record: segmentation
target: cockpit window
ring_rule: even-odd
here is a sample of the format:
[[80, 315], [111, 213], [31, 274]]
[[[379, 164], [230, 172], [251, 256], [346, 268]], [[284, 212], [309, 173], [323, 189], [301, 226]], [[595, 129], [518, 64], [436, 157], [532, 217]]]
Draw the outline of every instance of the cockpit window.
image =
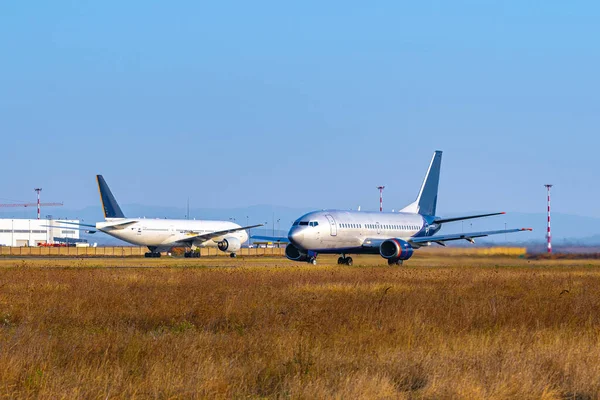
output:
[[299, 223], [299, 221], [295, 221], [292, 225], [293, 226], [297, 226]]
[[316, 221], [312, 221], [308, 224], [313, 227], [318, 226], [318, 222]]
[[299, 222], [300, 227], [301, 226], [305, 226], [309, 225], [309, 222], [307, 221], [303, 221]]

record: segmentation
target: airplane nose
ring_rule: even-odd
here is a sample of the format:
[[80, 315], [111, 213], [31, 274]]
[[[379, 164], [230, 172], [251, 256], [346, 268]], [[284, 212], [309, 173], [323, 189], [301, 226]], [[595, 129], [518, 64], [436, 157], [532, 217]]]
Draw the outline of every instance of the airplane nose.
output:
[[304, 232], [296, 229], [289, 232], [288, 237], [288, 238], [293, 244], [298, 245], [304, 240]]

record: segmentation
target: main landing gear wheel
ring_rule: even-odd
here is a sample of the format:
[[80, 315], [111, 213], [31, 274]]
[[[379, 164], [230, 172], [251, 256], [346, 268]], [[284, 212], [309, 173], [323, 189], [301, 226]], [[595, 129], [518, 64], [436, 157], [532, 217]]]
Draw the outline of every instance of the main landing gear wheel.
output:
[[200, 258], [200, 253], [195, 251], [190, 251], [192, 252], [185, 252], [184, 255], [185, 258]]
[[235, 253], [231, 253], [230, 256], [232, 258], [236, 258], [237, 256], [237, 254]]
[[338, 258], [338, 264], [341, 265], [346, 265], [351, 266], [353, 265], [353, 261], [351, 257], [345, 257], [343, 256]]
[[155, 252], [147, 252], [146, 254], [145, 252], [145, 257], [148, 258], [159, 258], [161, 257], [161, 253]]
[[403, 264], [403, 260], [388, 260], [388, 265], [391, 266], [402, 266]]

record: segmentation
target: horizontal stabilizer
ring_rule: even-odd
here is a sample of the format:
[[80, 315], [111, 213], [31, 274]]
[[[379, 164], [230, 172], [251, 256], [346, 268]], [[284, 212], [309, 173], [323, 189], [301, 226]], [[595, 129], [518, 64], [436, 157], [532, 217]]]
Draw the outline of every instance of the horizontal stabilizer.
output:
[[53, 226], [58, 226], [64, 224], [69, 225], [73, 225], [87, 227], [96, 228], [96, 225], [86, 224], [79, 223], [66, 221], [59, 221], [58, 220], [54, 221], [55, 225]]
[[68, 226], [54, 225], [42, 225], [42, 227], [53, 228], [66, 228], [76, 230], [85, 231], [85, 233], [87, 233], [91, 234], [96, 233], [96, 230], [94, 228], [93, 230], [85, 227]]
[[433, 222], [439, 224], [454, 222], [467, 220], [472, 219], [487, 217], [491, 216], [502, 215], [507, 214], [504, 212], [497, 212], [499, 213], [494, 213], [475, 215], [460, 217], [437, 219]]

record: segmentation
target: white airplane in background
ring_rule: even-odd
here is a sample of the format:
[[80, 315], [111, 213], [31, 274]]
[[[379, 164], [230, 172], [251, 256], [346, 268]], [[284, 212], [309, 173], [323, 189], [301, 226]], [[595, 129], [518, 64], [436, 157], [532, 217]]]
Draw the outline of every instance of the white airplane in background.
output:
[[185, 253], [185, 257], [199, 257], [199, 253], [194, 251], [199, 247], [215, 247], [224, 252], [230, 253], [230, 257], [236, 257], [236, 253], [248, 239], [247, 229], [263, 226], [262, 224], [243, 227], [230, 221], [164, 219], [126, 218], [101, 174], [96, 176], [105, 218], [105, 222], [99, 222], [94, 225], [60, 222], [65, 224], [82, 226], [91, 233], [95, 232], [91, 228], [105, 233], [134, 245], [147, 246], [150, 252], [145, 253], [145, 257], [161, 257], [161, 251], [167, 251], [174, 247], [184, 247], [193, 250]]
[[285, 252], [287, 258], [296, 261], [306, 261], [316, 265], [317, 254], [341, 254], [338, 260], [338, 264], [352, 265], [353, 259], [346, 254], [380, 254], [391, 265], [398, 265], [412, 257], [414, 250], [433, 243], [444, 246], [446, 241], [466, 240], [474, 244], [474, 239], [486, 236], [532, 230], [528, 228], [454, 234], [436, 235], [444, 223], [452, 222], [503, 214], [497, 213], [451, 218], [440, 218], [435, 215], [438, 195], [438, 186], [441, 166], [442, 152], [436, 150], [416, 201], [398, 212], [376, 212], [327, 210], [311, 212], [294, 221], [287, 238], [280, 238], [264, 236], [254, 236], [252, 238], [288, 242]]

